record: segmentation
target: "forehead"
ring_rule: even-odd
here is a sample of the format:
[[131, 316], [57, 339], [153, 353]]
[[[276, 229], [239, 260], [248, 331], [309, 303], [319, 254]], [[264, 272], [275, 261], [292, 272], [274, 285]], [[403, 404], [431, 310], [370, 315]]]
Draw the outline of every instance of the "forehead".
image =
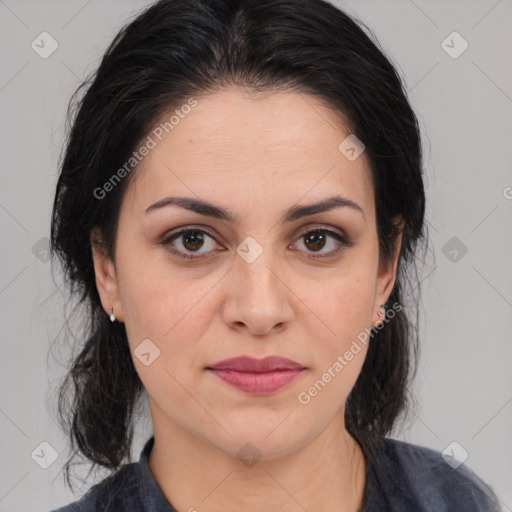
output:
[[310, 202], [338, 193], [357, 202], [370, 214], [373, 210], [373, 197], [370, 171], [365, 153], [351, 162], [338, 147], [351, 133], [342, 116], [313, 96], [291, 91], [261, 94], [253, 94], [241, 89], [230, 89], [195, 98], [195, 106], [180, 112], [169, 121], [178, 108], [162, 116], [149, 133], [155, 144], [138, 166], [128, 192], [131, 202], [139, 210], [147, 208], [151, 203], [167, 195], [184, 195], [208, 198], [215, 202], [232, 205], [233, 210], [246, 208], [250, 202], [270, 206], [284, 202]]

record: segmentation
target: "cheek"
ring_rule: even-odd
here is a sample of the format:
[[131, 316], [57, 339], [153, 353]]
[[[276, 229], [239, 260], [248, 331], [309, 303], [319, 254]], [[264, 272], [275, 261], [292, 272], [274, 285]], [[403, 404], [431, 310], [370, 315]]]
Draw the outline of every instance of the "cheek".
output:
[[149, 271], [136, 273], [138, 278], [124, 283], [122, 292], [123, 308], [127, 330], [134, 334], [133, 338], [141, 337], [154, 339], [157, 344], [163, 349], [170, 344], [178, 351], [182, 350], [180, 346], [191, 347], [195, 339], [199, 339], [209, 320], [209, 310], [212, 309], [206, 296], [213, 285], [209, 279], [191, 281], [182, 275], [163, 275], [153, 268]]
[[323, 332], [331, 334], [331, 348], [342, 348], [350, 338], [357, 336], [363, 330], [371, 325], [372, 317], [372, 310], [375, 293], [375, 281], [372, 274], [367, 268], [361, 267], [341, 276], [337, 279], [331, 279], [329, 283], [323, 283], [315, 292], [316, 297], [310, 297], [311, 308], [323, 321], [325, 328]]
[[[133, 362], [140, 379], [150, 395], [161, 405], [172, 404], [184, 411], [190, 409], [190, 395], [186, 392], [200, 376], [208, 356], [200, 342], [204, 338], [212, 319], [214, 308], [207, 291], [214, 285], [204, 282], [210, 279], [192, 281], [178, 274], [164, 275], [154, 268], [133, 274], [138, 279], [127, 279], [123, 288], [123, 313], [126, 309], [125, 326]], [[149, 352], [150, 364], [146, 366], [141, 355]], [[193, 409], [194, 415], [199, 412]]]
[[[122, 291], [123, 310], [128, 341], [136, 370], [149, 393], [155, 397], [160, 396], [164, 399], [173, 396], [172, 403], [182, 403], [190, 398], [183, 390], [179, 383], [191, 389], [193, 383], [200, 378], [204, 367], [212, 360], [212, 354], [216, 349], [214, 336], [208, 334], [218, 314], [218, 296], [215, 292], [219, 277], [215, 275], [205, 275], [197, 279], [187, 270], [171, 271], [169, 266], [162, 268], [152, 265], [123, 274], [124, 282]], [[144, 342], [158, 355], [150, 366], [145, 366], [138, 357]], [[201, 343], [206, 339], [214, 343]]]
[[316, 406], [322, 406], [333, 412], [340, 407], [350, 392], [358, 377], [365, 360], [369, 339], [368, 335], [372, 320], [372, 310], [375, 291], [375, 281], [370, 265], [362, 259], [358, 263], [350, 266], [350, 271], [317, 286], [307, 300], [307, 304], [312, 311], [306, 314], [310, 324], [320, 326], [318, 330], [311, 328], [311, 332], [314, 336], [315, 351], [310, 355], [313, 368], [311, 378], [306, 381], [306, 387], [301, 390], [305, 393], [304, 401], [298, 400], [302, 404], [314, 398]]
[[[308, 411], [315, 410], [319, 416], [331, 418], [342, 408], [358, 377], [365, 360], [369, 341], [368, 335], [371, 324], [371, 305], [374, 287], [372, 281], [361, 276], [360, 279], [342, 279], [323, 288], [323, 294], [319, 294], [315, 302], [311, 296], [311, 306], [321, 319], [321, 331], [309, 330], [313, 333], [315, 349], [311, 354], [311, 373], [298, 392], [297, 401], [301, 407]], [[312, 322], [319, 323], [316, 317]]]
[[[140, 241], [127, 241], [119, 245], [117, 261], [119, 292], [123, 307], [123, 315], [128, 338], [132, 350], [145, 339], [151, 339], [162, 350], [169, 340], [182, 340], [175, 334], [188, 325], [189, 340], [198, 324], [194, 320], [198, 299], [205, 284], [198, 280], [194, 281], [189, 278], [186, 272], [173, 270], [162, 258], [154, 258], [161, 249], [144, 247]], [[175, 348], [179, 351], [179, 345]]]

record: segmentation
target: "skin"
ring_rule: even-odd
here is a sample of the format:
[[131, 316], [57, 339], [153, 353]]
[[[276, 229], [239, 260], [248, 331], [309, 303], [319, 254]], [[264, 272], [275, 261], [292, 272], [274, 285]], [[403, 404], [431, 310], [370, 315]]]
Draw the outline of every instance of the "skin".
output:
[[[352, 162], [337, 148], [350, 132], [340, 116], [312, 96], [290, 91], [256, 96], [235, 88], [205, 96], [141, 162], [128, 188], [121, 207], [114, 265], [96, 245], [93, 250], [97, 287], [106, 313], [112, 304], [117, 321], [124, 322], [135, 367], [147, 391], [156, 440], [150, 456], [150, 468], [167, 499], [180, 511], [275, 510], [285, 511], [357, 511], [362, 502], [365, 482], [365, 462], [361, 449], [344, 427], [344, 403], [358, 376], [366, 354], [366, 346], [305, 406], [298, 401], [298, 393], [306, 391], [347, 351], [359, 333], [379, 322], [380, 304], [388, 299], [395, 281], [398, 252], [388, 265], [379, 262], [374, 200], [370, 170], [364, 153]], [[269, 396], [256, 396], [233, 388], [204, 369], [222, 360], [239, 355], [279, 355], [295, 360], [307, 368], [295, 381]], [[237, 214], [241, 220], [233, 224], [171, 205], [145, 213], [150, 205], [170, 195], [206, 199]], [[336, 194], [352, 199], [365, 213], [343, 206], [284, 224], [279, 221], [285, 209], [322, 200]], [[165, 246], [158, 243], [159, 236], [182, 227], [207, 228], [215, 237], [204, 236], [204, 244], [188, 243], [183, 235]], [[346, 248], [329, 236], [323, 246], [302, 235], [312, 227], [345, 234], [354, 244]], [[160, 349], [160, 355], [147, 367], [132, 352], [146, 338]], [[264, 251], [249, 264], [235, 250], [250, 235]], [[262, 457], [250, 468], [236, 455], [247, 442]], [[169, 248], [202, 256], [195, 261], [171, 254]], [[309, 258], [339, 249], [338, 255], [315, 259]]]

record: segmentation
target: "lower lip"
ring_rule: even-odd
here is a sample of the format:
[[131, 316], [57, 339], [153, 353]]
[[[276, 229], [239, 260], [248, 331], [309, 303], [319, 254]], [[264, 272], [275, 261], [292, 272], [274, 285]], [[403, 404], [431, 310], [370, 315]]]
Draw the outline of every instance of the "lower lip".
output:
[[242, 391], [253, 394], [260, 395], [268, 394], [279, 390], [293, 381], [302, 373], [302, 369], [290, 370], [279, 370], [275, 371], [258, 373], [252, 372], [246, 372], [222, 369], [207, 369], [211, 372], [230, 385]]

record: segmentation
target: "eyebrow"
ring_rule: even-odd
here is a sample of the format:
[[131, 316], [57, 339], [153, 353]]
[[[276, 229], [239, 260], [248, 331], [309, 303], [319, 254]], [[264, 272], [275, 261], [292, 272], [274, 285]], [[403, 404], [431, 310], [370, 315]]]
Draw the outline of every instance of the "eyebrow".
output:
[[[238, 223], [240, 219], [239, 216], [220, 206], [198, 199], [186, 197], [167, 197], [158, 201], [151, 205], [145, 210], [146, 214], [166, 206], [175, 205], [202, 215], [208, 216], [233, 223]], [[342, 196], [336, 195], [320, 201], [306, 205], [301, 205], [292, 207], [285, 212], [281, 219], [281, 222], [289, 222], [297, 220], [304, 217], [342, 207], [347, 207], [361, 213], [366, 222], [365, 214], [362, 208], [358, 204], [351, 200]]]

